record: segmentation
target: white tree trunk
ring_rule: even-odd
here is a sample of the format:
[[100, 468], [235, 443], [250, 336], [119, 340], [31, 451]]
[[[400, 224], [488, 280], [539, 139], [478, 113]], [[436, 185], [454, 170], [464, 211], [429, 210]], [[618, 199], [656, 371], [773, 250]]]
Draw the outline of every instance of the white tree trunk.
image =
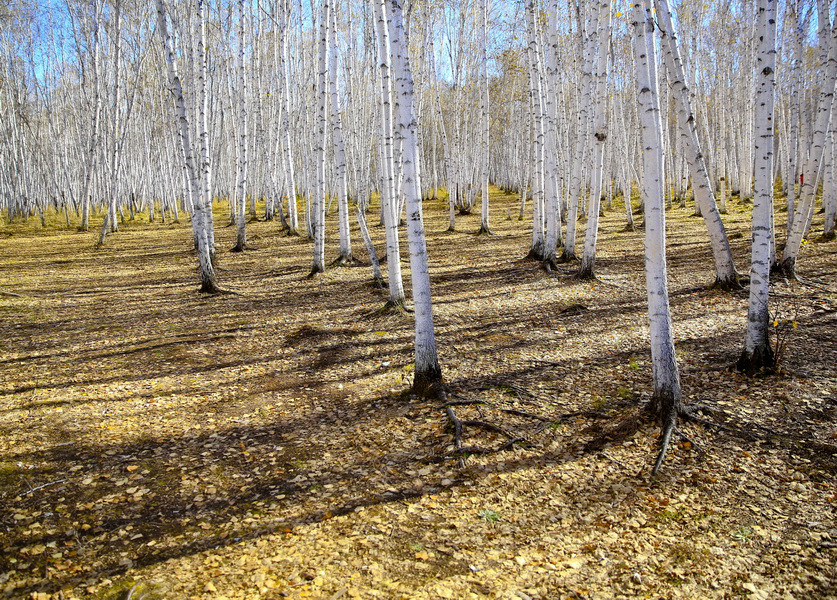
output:
[[756, 34], [759, 42], [755, 73], [756, 80], [755, 111], [755, 193], [752, 221], [752, 251], [748, 316], [748, 323], [743, 352], [737, 364], [739, 370], [752, 374], [764, 368], [773, 368], [774, 357], [769, 341], [769, 294], [771, 227], [773, 203], [774, 98], [775, 74], [776, 0], [758, 0]]
[[313, 217], [312, 222], [314, 237], [313, 259], [311, 272], [309, 277], [325, 271], [325, 228], [326, 206], [326, 188], [325, 184], [326, 168], [325, 148], [327, 137], [327, 112], [328, 90], [327, 86], [329, 31], [330, 27], [330, 0], [324, 0], [319, 18], [317, 77], [317, 107], [314, 146], [314, 166], [315, 170], [312, 213]]
[[596, 100], [593, 118], [592, 160], [591, 171], [592, 180], [584, 247], [580, 269], [577, 276], [583, 279], [595, 278], [594, 270], [600, 208], [600, 200], [602, 195], [605, 145], [608, 136], [607, 115], [607, 105], [611, 15], [610, 0], [599, 3], [595, 10], [599, 11], [596, 30], [591, 44], [596, 50], [596, 59], [593, 77], [595, 85]]
[[674, 346], [668, 295], [665, 246], [664, 171], [662, 126], [658, 92], [656, 51], [654, 39], [654, 24], [650, 10], [638, 2], [633, 2], [634, 51], [636, 62], [642, 145], [643, 167], [641, 189], [645, 207], [645, 265], [654, 389], [652, 406], [662, 422], [664, 432], [661, 451], [653, 472], [659, 469], [679, 412], [681, 401], [680, 381]]
[[391, 40], [393, 56], [393, 64], [398, 92], [398, 129], [403, 151], [403, 187], [407, 204], [407, 228], [410, 259], [413, 300], [415, 308], [415, 374], [413, 390], [420, 395], [436, 395], [442, 383], [442, 376], [436, 350], [427, 252], [422, 211], [422, 199], [418, 165], [419, 155], [417, 127], [413, 104], [413, 80], [410, 68], [407, 40], [405, 36], [400, 0], [391, 0]]
[[188, 190], [192, 203], [193, 211], [192, 220], [193, 234], [198, 243], [196, 248], [199, 260], [202, 292], [213, 293], [220, 291], [217, 286], [215, 273], [210, 252], [209, 240], [206, 229], [206, 220], [203, 214], [204, 206], [197, 198], [199, 187], [199, 178], [197, 166], [195, 165], [189, 120], [187, 114], [183, 91], [175, 61], [173, 44], [169, 31], [164, 0], [156, 0], [158, 19], [158, 26], [164, 47], [170, 90], [174, 98], [178, 124], [178, 133], [185, 162], [188, 179]]
[[692, 111], [689, 90], [686, 84], [683, 66], [680, 56], [676, 31], [671, 18], [668, 0], [656, 0], [657, 14], [663, 38], [662, 49], [667, 69], [669, 85], [674, 95], [678, 124], [682, 146], [692, 179], [695, 200], [707, 227], [714, 258], [716, 273], [716, 285], [723, 288], [739, 288], [738, 275], [736, 271], [728, 238], [716, 203], [697, 132], [696, 119]]
[[813, 130], [813, 138], [808, 157], [802, 170], [804, 181], [801, 187], [790, 230], [781, 267], [788, 275], [795, 276], [796, 262], [813, 214], [817, 189], [818, 177], [825, 147], [825, 142], [837, 78], [837, 24], [831, 28], [830, 45], [825, 66], [821, 93], [817, 106], [817, 112]]

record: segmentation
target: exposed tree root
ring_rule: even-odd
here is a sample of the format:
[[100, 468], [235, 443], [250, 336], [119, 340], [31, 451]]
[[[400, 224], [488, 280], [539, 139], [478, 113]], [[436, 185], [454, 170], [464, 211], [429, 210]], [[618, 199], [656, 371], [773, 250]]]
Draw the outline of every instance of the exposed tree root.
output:
[[551, 274], [553, 273], [563, 271], [558, 266], [555, 257], [552, 257], [543, 259], [541, 264], [541, 268], [547, 273]]
[[530, 250], [524, 258], [524, 260], [529, 260], [541, 262], [545, 259], [541, 250], [535, 248], [531, 248]]
[[235, 294], [235, 292], [221, 288], [213, 281], [204, 281], [201, 286], [200, 293], [215, 295]]
[[676, 427], [676, 418], [674, 418], [669, 420], [669, 421], [664, 428], [659, 450], [655, 464], [652, 470], [652, 476], [656, 476], [660, 469], [667, 453], [669, 447], [672, 434]]
[[[458, 455], [469, 454], [487, 454], [505, 451], [513, 448], [517, 445], [529, 441], [534, 436], [551, 426], [563, 423], [578, 417], [607, 418], [605, 414], [594, 411], [576, 411], [559, 415], [555, 417], [549, 417], [517, 409], [507, 408], [493, 402], [469, 398], [453, 393], [457, 400], [444, 401], [443, 405], [454, 432], [454, 453]], [[504, 413], [522, 417], [540, 422], [532, 431], [517, 435], [499, 425], [483, 419], [460, 419], [454, 408], [458, 406], [487, 406]], [[506, 438], [499, 446], [492, 448], [480, 446], [463, 446], [463, 432], [466, 427], [478, 429], [498, 434]]]
[[382, 277], [378, 277], [374, 278], [370, 281], [370, 285], [375, 289], [387, 289], [387, 282]]
[[565, 247], [561, 255], [558, 260], [558, 262], [563, 263], [574, 262], [578, 261], [578, 257], [573, 251], [569, 250]]
[[574, 278], [583, 281], [599, 281], [595, 273], [592, 268], [581, 268], [574, 274]]

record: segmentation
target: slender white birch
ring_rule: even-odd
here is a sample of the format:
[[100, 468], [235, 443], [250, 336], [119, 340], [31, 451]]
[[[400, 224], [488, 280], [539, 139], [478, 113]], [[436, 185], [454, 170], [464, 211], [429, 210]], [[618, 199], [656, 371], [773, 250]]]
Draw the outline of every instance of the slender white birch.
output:
[[325, 227], [326, 205], [326, 189], [325, 185], [326, 167], [325, 147], [327, 139], [327, 112], [328, 90], [327, 85], [328, 63], [328, 52], [330, 21], [330, 0], [323, 0], [319, 21], [316, 100], [317, 106], [314, 145], [314, 168], [313, 215], [312, 224], [314, 232], [313, 261], [309, 277], [325, 271]]
[[422, 196], [418, 165], [419, 158], [418, 131], [414, 108], [414, 84], [409, 62], [408, 47], [401, 9], [400, 0], [391, 0], [391, 43], [393, 58], [393, 69], [398, 90], [398, 136], [402, 142], [403, 190], [406, 196], [407, 208], [407, 228], [410, 257], [412, 290], [415, 313], [415, 369], [413, 391], [422, 396], [437, 396], [443, 381], [436, 349], [427, 251], [422, 210]]
[[489, 0], [481, 0], [480, 6], [482, 15], [480, 69], [481, 88], [480, 93], [480, 127], [481, 173], [480, 177], [481, 197], [481, 222], [479, 232], [491, 234], [489, 208], [489, 168], [490, 164], [489, 133], [490, 124], [489, 111], [489, 83], [487, 66], [488, 62], [488, 40]]
[[662, 50], [667, 71], [667, 79], [674, 96], [680, 139], [691, 177], [694, 196], [699, 212], [703, 216], [708, 232], [715, 263], [716, 275], [715, 285], [724, 289], [736, 289], [740, 287], [729, 242], [715, 199], [698, 136], [695, 116], [692, 111], [689, 88], [686, 83], [683, 66], [679, 51], [677, 35], [671, 16], [668, 0], [655, 0], [656, 12], [662, 36]]
[[221, 291], [217, 286], [215, 272], [210, 251], [209, 240], [206, 229], [206, 220], [203, 214], [205, 208], [202, 202], [198, 201], [199, 178], [198, 169], [195, 163], [191, 137], [191, 129], [186, 107], [183, 90], [175, 60], [173, 44], [169, 31], [164, 0], [156, 0], [158, 20], [158, 26], [164, 47], [170, 90], [173, 96], [178, 124], [177, 130], [185, 163], [185, 169], [188, 181], [188, 192], [192, 201], [192, 224], [194, 237], [197, 241], [197, 251], [199, 262], [202, 292], [215, 293]]
[[596, 31], [592, 32], [591, 47], [595, 48], [596, 55], [593, 76], [596, 100], [593, 117], [592, 140], [591, 189], [587, 214], [587, 223], [584, 247], [581, 263], [577, 276], [582, 279], [591, 279], [596, 277], [594, 271], [601, 197], [603, 188], [605, 144], [608, 136], [607, 107], [611, 15], [610, 0], [604, 0], [591, 10], [598, 10]]
[[331, 10], [331, 26], [332, 32], [330, 48], [329, 71], [329, 91], [331, 101], [330, 105], [332, 122], [332, 132], [337, 183], [339, 244], [339, 254], [333, 264], [338, 265], [350, 264], [353, 260], [349, 216], [348, 183], [345, 146], [340, 105], [340, 93], [338, 61], [336, 34], [336, 10]]
[[238, 48], [236, 64], [236, 69], [238, 77], [238, 87], [235, 91], [237, 97], [238, 129], [238, 158], [237, 162], [236, 219], [237, 232], [235, 245], [230, 251], [241, 252], [248, 249], [246, 233], [246, 223], [248, 160], [248, 128], [249, 124], [248, 93], [248, 85], [245, 58], [248, 29], [246, 25], [245, 0], [237, 0], [236, 5], [238, 9]]
[[[818, 184], [818, 177], [823, 157], [832, 104], [835, 93], [835, 82], [837, 82], [837, 24], [831, 27], [829, 51], [825, 63], [821, 90], [818, 101], [816, 116], [813, 127], [813, 137], [808, 156], [802, 170], [803, 180], [793, 218], [793, 222], [784, 251], [784, 256], [781, 267], [788, 276], [795, 276], [797, 259], [804, 239], [808, 231], [813, 214]], [[820, 43], [827, 43], [824, 38]]]
[[752, 220], [752, 251], [748, 316], [748, 321], [743, 352], [737, 363], [737, 369], [752, 375], [764, 368], [771, 369], [774, 365], [774, 356], [769, 340], [769, 296], [771, 226], [771, 216], [773, 209], [774, 94], [775, 85], [776, 43], [776, 0], [758, 0], [756, 28], [758, 43], [758, 50], [755, 68], [756, 87], [755, 92], [755, 193]]
[[636, 62], [643, 164], [641, 190], [645, 207], [645, 263], [654, 391], [649, 410], [661, 420], [663, 432], [660, 451], [652, 473], [658, 472], [664, 458], [681, 409], [681, 387], [674, 346], [668, 294], [665, 246], [664, 168], [663, 137], [657, 75], [657, 61], [654, 34], [655, 25], [649, 8], [638, 2], [633, 2], [634, 53]]
[[390, 72], [391, 53], [389, 36], [388, 13], [385, 7], [385, 0], [372, 0], [376, 31], [379, 73], [381, 152], [382, 173], [383, 177], [381, 198], [387, 244], [387, 268], [389, 291], [388, 307], [403, 307], [405, 297], [403, 287], [398, 230], [399, 216], [397, 212], [398, 202], [396, 195], [394, 164], [392, 88]]

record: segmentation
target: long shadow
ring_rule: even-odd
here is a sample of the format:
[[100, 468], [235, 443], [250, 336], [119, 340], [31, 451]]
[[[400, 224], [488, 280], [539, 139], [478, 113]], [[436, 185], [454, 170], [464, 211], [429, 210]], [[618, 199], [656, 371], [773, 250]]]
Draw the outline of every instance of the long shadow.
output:
[[[324, 460], [330, 446], [311, 434], [334, 428], [334, 434], [353, 428], [387, 425], [394, 418], [405, 418], [401, 404], [383, 396], [363, 406], [332, 402], [330, 413], [165, 439], [143, 439], [127, 443], [57, 446], [44, 450], [14, 454], [8, 459], [41, 465], [25, 474], [30, 483], [64, 480], [59, 484], [34, 490], [2, 488], [0, 496], [11, 511], [0, 518], [0, 524], [10, 532], [4, 550], [5, 558], [27, 556], [27, 573], [48, 573], [48, 577], [15, 592], [52, 592], [95, 578], [118, 577], [132, 567], [142, 567], [298, 527], [329, 516], [346, 514], [358, 507], [404, 500], [440, 491], [439, 485], [416, 488], [407, 472], [435, 462], [436, 438], [406, 436], [404, 441], [413, 443], [383, 457], [358, 448], [348, 454], [349, 460]], [[12, 520], [11, 513], [34, 510], [43, 512], [45, 526], [32, 535], [25, 533], [30, 520]], [[65, 559], [25, 553], [25, 549], [40, 545], [63, 548]], [[419, 403], [410, 407], [407, 418], [421, 422], [437, 407]], [[244, 520], [255, 511], [262, 514], [257, 529], [248, 527]], [[58, 503], [75, 507], [71, 512], [49, 510]], [[509, 462], [506, 472], [531, 465]], [[337, 498], [324, 493], [329, 489], [341, 490]], [[548, 461], [566, 460], [552, 455], [542, 457]], [[75, 567], [66, 569], [67, 558]]]

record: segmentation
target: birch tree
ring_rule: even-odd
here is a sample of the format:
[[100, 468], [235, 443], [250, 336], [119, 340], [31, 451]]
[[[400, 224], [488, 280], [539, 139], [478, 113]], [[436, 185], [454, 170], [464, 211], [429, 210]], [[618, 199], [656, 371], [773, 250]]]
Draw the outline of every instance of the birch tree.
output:
[[172, 39], [169, 32], [168, 22], [164, 0], [156, 0], [158, 19], [158, 26], [164, 49], [170, 89], [178, 122], [178, 133], [184, 159], [187, 180], [192, 209], [192, 226], [199, 262], [202, 292], [217, 293], [221, 291], [217, 285], [215, 271], [210, 250], [209, 236], [207, 230], [207, 220], [204, 215], [204, 211], [212, 209], [204, 205], [198, 192], [199, 186], [198, 168], [195, 163], [191, 135], [191, 128], [182, 86], [175, 59]]
[[678, 44], [677, 34], [671, 16], [668, 0], [655, 0], [656, 12], [662, 36], [662, 52], [665, 62], [669, 85], [674, 95], [680, 138], [692, 180], [692, 187], [697, 207], [706, 224], [713, 253], [716, 272], [715, 286], [725, 289], [736, 289], [740, 287], [731, 249], [715, 198], [702, 151], [697, 129], [697, 120], [692, 111], [690, 93], [686, 81]]
[[662, 127], [658, 88], [656, 48], [654, 37], [655, 27], [650, 8], [635, 1], [632, 5], [635, 61], [636, 65], [642, 146], [642, 172], [641, 191], [645, 208], [645, 266], [653, 376], [653, 397], [648, 409], [661, 420], [663, 432], [660, 450], [653, 471], [657, 474], [665, 457], [670, 440], [676, 426], [678, 415], [682, 412], [680, 378], [675, 354], [668, 294], [665, 242], [664, 171]]
[[775, 77], [776, 0], [758, 0], [756, 24], [758, 51], [755, 72], [756, 83], [755, 108], [755, 196], [752, 220], [752, 251], [748, 315], [748, 323], [743, 351], [736, 368], [751, 375], [765, 368], [770, 369], [774, 364], [774, 356], [769, 340], [769, 311], [768, 307], [770, 270], [771, 217], [773, 209], [774, 100]]
[[415, 370], [413, 391], [422, 396], [435, 396], [439, 394], [443, 381], [436, 349], [427, 251], [422, 210], [422, 197], [418, 166], [419, 150], [414, 102], [414, 87], [400, 0], [390, 0], [391, 14], [390, 40], [393, 54], [393, 64], [398, 94], [398, 135], [402, 144], [403, 189], [407, 203], [407, 228], [410, 259], [412, 289], [415, 314]]

